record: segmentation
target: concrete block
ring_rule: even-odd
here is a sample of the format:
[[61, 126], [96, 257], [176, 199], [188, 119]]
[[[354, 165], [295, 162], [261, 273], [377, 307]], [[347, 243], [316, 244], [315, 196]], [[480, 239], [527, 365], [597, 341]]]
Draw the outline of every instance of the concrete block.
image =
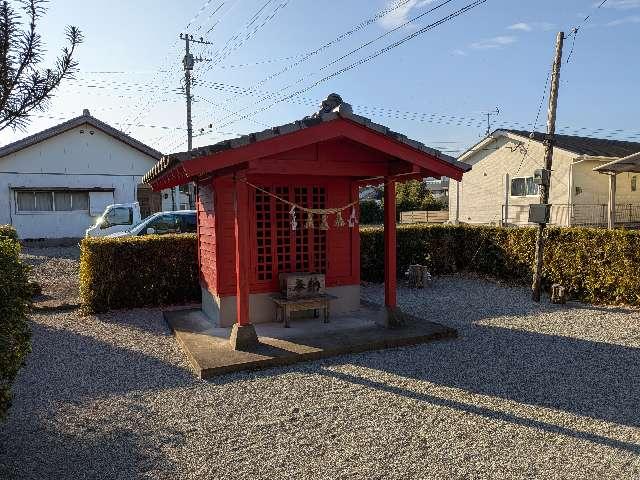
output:
[[232, 349], [235, 350], [250, 350], [258, 345], [258, 339], [255, 328], [253, 324], [243, 325], [234, 324], [231, 330], [229, 341]]

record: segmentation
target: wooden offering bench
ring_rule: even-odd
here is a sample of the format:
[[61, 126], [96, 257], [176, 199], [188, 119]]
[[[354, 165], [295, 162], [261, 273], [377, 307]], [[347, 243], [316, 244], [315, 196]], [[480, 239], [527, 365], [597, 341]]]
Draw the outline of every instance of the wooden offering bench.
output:
[[327, 294], [321, 294], [313, 297], [293, 298], [287, 298], [281, 294], [273, 294], [271, 297], [276, 305], [276, 321], [282, 321], [285, 328], [289, 327], [291, 313], [297, 311], [314, 310], [314, 316], [318, 316], [316, 311], [323, 310], [323, 323], [329, 323], [329, 305], [330, 301], [339, 298], [335, 296]]

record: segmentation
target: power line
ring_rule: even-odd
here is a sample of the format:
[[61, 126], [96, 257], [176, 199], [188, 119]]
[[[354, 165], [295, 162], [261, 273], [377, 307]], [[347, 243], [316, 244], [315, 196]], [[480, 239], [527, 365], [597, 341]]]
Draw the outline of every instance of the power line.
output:
[[[230, 14], [231, 11], [235, 8], [238, 3], [238, 0], [233, 0], [230, 2], [224, 2], [231, 5], [223, 12], [219, 15], [218, 19], [214, 21], [212, 25], [204, 32], [203, 36], [207, 37], [214, 29], [218, 25], [223, 21], [226, 16]], [[209, 18], [213, 18], [215, 13], [216, 13], [220, 10], [218, 9], [210, 15]], [[206, 25], [203, 23], [202, 28]]]
[[[217, 49], [215, 53], [207, 51], [212, 56], [212, 61], [208, 67], [203, 71], [206, 72], [240, 48], [277, 15], [277, 13], [286, 7], [290, 0], [283, 0], [276, 6], [272, 12], [263, 19], [262, 23], [256, 25], [253, 29], [249, 30], [252, 26], [260, 17], [265, 8], [274, 0], [267, 0], [252, 16], [246, 24], [230, 38], [225, 43], [221, 48]], [[241, 37], [242, 33], [245, 33], [244, 37]]]
[[514, 175], [518, 174], [528, 154], [528, 150], [534, 133], [535, 132], [543, 104], [547, 94], [547, 91], [552, 70], [552, 66], [549, 67], [546, 78], [542, 96], [539, 103], [535, 119], [533, 123], [532, 128], [528, 142], [517, 170]]
[[[462, 126], [479, 128], [485, 123], [481, 113], [476, 116], [462, 115], [454, 115], [430, 112], [405, 111], [395, 108], [381, 106], [352, 104], [355, 111], [378, 117], [411, 121], [441, 125]], [[535, 119], [531, 124], [514, 120], [500, 122], [500, 127], [506, 129], [513, 129], [529, 131], [536, 131], [546, 94], [549, 78], [548, 73], [537, 110]], [[625, 133], [629, 136], [638, 136], [640, 133], [621, 129], [596, 129], [588, 127], [578, 127], [565, 125], [557, 127], [564, 132], [570, 131], [574, 132], [593, 133], [611, 132], [615, 134], [621, 134]], [[206, 87], [221, 91], [237, 91], [242, 94], [255, 96], [256, 93], [247, 92], [240, 86], [217, 82], [198, 82], [197, 85]], [[300, 105], [316, 106], [320, 104], [320, 100], [298, 96], [289, 101]], [[213, 100], [200, 96], [197, 97], [212, 105], [217, 105]], [[218, 107], [226, 111], [230, 110], [224, 107]], [[262, 122], [253, 122], [265, 126]]]
[[[137, 127], [146, 128], [160, 129], [167, 130], [185, 130], [185, 127], [173, 126], [156, 125], [142, 124], [138, 123], [136, 124], [113, 122], [121, 125]], [[45, 119], [51, 119], [55, 120], [68, 121], [70, 116], [65, 117], [61, 116], [41, 115], [30, 115], [30, 117]]]
[[223, 69], [230, 69], [243, 68], [262, 65], [267, 64], [279, 63], [285, 61], [298, 59], [303, 57], [305, 54], [294, 55], [285, 57], [269, 59], [262, 60], [254, 62], [249, 62], [240, 64], [222, 65], [218, 65], [218, 68]]
[[182, 91], [180, 87], [171, 88], [167, 86], [160, 86], [152, 84], [136, 84], [117, 82], [112, 82], [90, 83], [86, 81], [76, 80], [73, 84], [78, 87], [93, 89], [110, 89], [115, 91], [128, 92], [145, 92], [152, 90], [161, 93], [170, 93], [181, 94]]
[[[324, 70], [334, 64], [337, 63], [348, 56], [358, 51], [385, 36], [386, 34], [377, 37], [372, 40], [367, 42], [352, 50], [346, 54], [326, 64], [318, 70], [318, 72], [313, 72], [305, 75], [301, 77], [294, 82], [270, 94], [265, 96], [252, 104], [242, 108], [235, 112], [237, 114], [246, 110], [253, 105], [257, 105], [261, 103], [270, 98], [274, 97], [295, 85], [301, 83], [306, 79], [316, 75], [319, 72]], [[398, 27], [395, 28], [394, 31], [398, 29], [408, 25], [417, 19], [434, 10], [451, 2], [453, 0], [446, 0], [420, 15], [409, 20]], [[367, 23], [373, 19], [369, 19], [366, 21], [361, 23], [360, 25], [369, 24]], [[232, 115], [227, 116], [222, 118], [220, 120], [221, 122]], [[264, 81], [260, 81], [256, 86], [264, 83]], [[377, 55], [381, 54], [379, 50]], [[325, 80], [319, 80], [320, 83]], [[383, 15], [380, 15], [380, 19]], [[375, 16], [371, 18], [375, 18]], [[267, 107], [270, 108], [271, 106]]]
[[[132, 121], [134, 123], [147, 114], [152, 106], [156, 101], [158, 97], [157, 92], [155, 92], [147, 98], [147, 102], [142, 107], [139, 112]], [[159, 68], [158, 73], [163, 71], [166, 72], [164, 79], [169, 81], [169, 75], [179, 73], [179, 71], [173, 62], [171, 62], [168, 69]], [[169, 60], [170, 52], [177, 46], [178, 40], [177, 37], [173, 43], [163, 61], [163, 65], [167, 64]], [[188, 23], [189, 27], [204, 11], [210, 2], [207, 0], [205, 6], [198, 11], [192, 20]], [[220, 9], [216, 9], [210, 16], [211, 17]], [[133, 108], [137, 110], [137, 105]], [[154, 74], [154, 79], [157, 77]]]
[[[399, 0], [399, 1], [380, 11], [356, 25], [348, 31], [344, 32], [333, 39], [317, 48], [302, 55], [300, 59], [278, 71], [271, 74], [247, 88], [253, 90], [267, 82], [297, 67], [311, 58], [317, 55], [323, 51], [340, 42], [361, 30], [374, 23], [388, 14], [407, 4], [410, 0]], [[238, 97], [229, 97], [222, 102], [226, 103]]]
[[[486, 2], [488, 0], [476, 0], [464, 7], [408, 35], [397, 41], [392, 43], [368, 56], [363, 58], [324, 77], [310, 85], [298, 91], [279, 99], [267, 106], [233, 120], [222, 125], [226, 126], [230, 124], [258, 114], [282, 102], [290, 99], [308, 91], [322, 83], [342, 74], [350, 70], [370, 61], [387, 52], [457, 17]], [[264, 99], [256, 103], [261, 103]]]
[[[185, 30], [189, 30], [192, 25], [197, 19], [206, 9], [213, 0], [207, 0], [194, 16], [188, 23], [185, 28]], [[211, 16], [215, 15], [225, 3], [225, 1], [222, 1], [219, 6], [215, 8], [213, 12], [209, 15]], [[203, 25], [197, 26], [195, 31], [199, 31], [202, 27]]]
[[[575, 46], [576, 38], [581, 28], [589, 21], [593, 14], [588, 14], [582, 21], [578, 26], [572, 28], [571, 31], [570, 36], [572, 36], [572, 43], [570, 51], [565, 62], [568, 63], [571, 58], [574, 51]], [[596, 8], [596, 12], [606, 4], [608, 0], [603, 0]]]

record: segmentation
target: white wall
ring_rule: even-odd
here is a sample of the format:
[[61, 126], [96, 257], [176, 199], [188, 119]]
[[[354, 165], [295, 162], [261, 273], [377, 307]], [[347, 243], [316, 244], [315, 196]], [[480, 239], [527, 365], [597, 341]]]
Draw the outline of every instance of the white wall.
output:
[[[608, 175], [600, 174], [592, 171], [594, 168], [603, 164], [603, 162], [586, 160], [575, 164], [573, 167], [574, 177], [574, 186], [581, 188], [582, 192], [579, 194], [574, 194], [574, 203], [579, 204], [590, 204], [599, 205], [608, 203], [608, 196], [609, 182]], [[619, 204], [640, 204], [640, 174], [636, 173], [621, 173], [617, 175], [616, 186], [616, 202]], [[638, 178], [636, 191], [631, 191], [631, 179], [635, 174]]]
[[[479, 149], [463, 161], [472, 165], [472, 170], [464, 174], [462, 182], [450, 181], [449, 200], [450, 220], [455, 222], [457, 204], [455, 199], [459, 198], [459, 222], [477, 224], [498, 224], [502, 218], [502, 208], [508, 194], [509, 216], [521, 217], [522, 223], [526, 223], [529, 204], [538, 202], [538, 196], [516, 197], [510, 196], [508, 186], [512, 178], [532, 176], [534, 170], [543, 167], [544, 146], [537, 142], [520, 139], [516, 140], [500, 136], [497, 140]], [[568, 203], [570, 168], [573, 155], [563, 150], [555, 149], [550, 192], [550, 203], [557, 205]], [[523, 142], [527, 152], [526, 156], [517, 146], [519, 142]], [[557, 223], [562, 223], [566, 220], [559, 218], [551, 220]], [[455, 192], [459, 189], [458, 197]]]
[[154, 158], [86, 124], [26, 148], [0, 159], [0, 224], [10, 223], [16, 227], [21, 238], [47, 238], [82, 237], [87, 227], [96, 221], [85, 212], [64, 212], [20, 213], [16, 212], [14, 187], [35, 187], [44, 189], [50, 187], [85, 188], [114, 188], [114, 203], [127, 203], [135, 201], [137, 187], [142, 177], [156, 162]]

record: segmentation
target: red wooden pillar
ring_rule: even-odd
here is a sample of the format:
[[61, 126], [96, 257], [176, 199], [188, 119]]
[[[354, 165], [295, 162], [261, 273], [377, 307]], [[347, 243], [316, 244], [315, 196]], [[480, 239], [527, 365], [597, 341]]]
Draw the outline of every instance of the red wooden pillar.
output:
[[248, 189], [247, 184], [241, 179], [236, 179], [235, 184], [234, 212], [235, 234], [236, 299], [237, 315], [237, 324], [241, 326], [249, 325], [249, 257], [250, 253], [248, 224], [249, 218]]
[[385, 263], [385, 303], [386, 307], [395, 308], [397, 305], [397, 298], [396, 285], [397, 281], [396, 262], [396, 194], [395, 181], [386, 176], [384, 190], [384, 235], [385, 255], [384, 259]]

